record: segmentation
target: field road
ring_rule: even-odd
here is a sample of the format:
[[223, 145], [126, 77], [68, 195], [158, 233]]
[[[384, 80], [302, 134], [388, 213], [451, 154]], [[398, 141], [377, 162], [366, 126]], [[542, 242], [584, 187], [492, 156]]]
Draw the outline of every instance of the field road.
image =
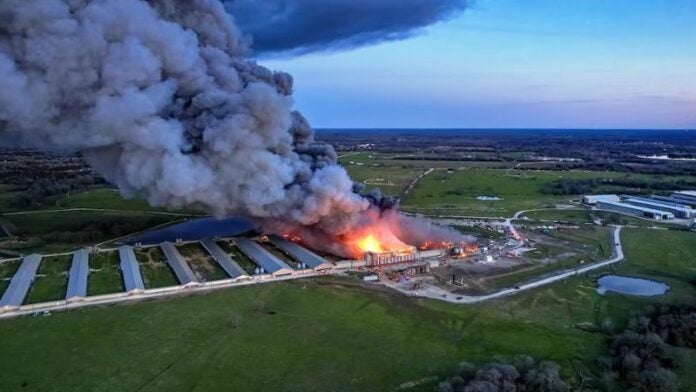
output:
[[564, 270], [556, 274], [529, 283], [523, 284], [513, 287], [506, 288], [491, 294], [478, 296], [457, 295], [445, 290], [432, 286], [419, 290], [407, 290], [390, 281], [381, 282], [389, 287], [409, 296], [430, 298], [447, 302], [461, 304], [471, 304], [508, 296], [563, 280], [593, 270], [622, 261], [624, 258], [623, 250], [620, 239], [621, 226], [614, 226], [613, 237], [614, 241], [613, 256], [608, 259], [591, 264], [583, 267]]

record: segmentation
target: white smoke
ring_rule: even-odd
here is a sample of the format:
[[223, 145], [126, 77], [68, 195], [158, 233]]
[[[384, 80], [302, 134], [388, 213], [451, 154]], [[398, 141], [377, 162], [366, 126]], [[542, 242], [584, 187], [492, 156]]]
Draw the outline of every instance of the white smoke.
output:
[[248, 44], [218, 0], [0, 0], [0, 137], [3, 142], [34, 147], [70, 149], [82, 152], [88, 161], [127, 196], [143, 196], [154, 206], [178, 207], [195, 206], [218, 215], [240, 214], [265, 222], [282, 221], [292, 225], [310, 226], [325, 232], [342, 233], [358, 223], [371, 202], [352, 191], [354, 185], [344, 169], [336, 164], [336, 154], [330, 146], [315, 143], [313, 131], [299, 113], [293, 112], [291, 75], [271, 71], [245, 58]]

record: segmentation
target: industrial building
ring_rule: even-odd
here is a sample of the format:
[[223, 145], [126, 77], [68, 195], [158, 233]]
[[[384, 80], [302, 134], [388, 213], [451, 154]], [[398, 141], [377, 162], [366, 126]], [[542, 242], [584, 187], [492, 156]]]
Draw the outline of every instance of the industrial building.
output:
[[290, 241], [282, 237], [274, 235], [269, 236], [269, 241], [275, 246], [296, 260], [301, 264], [316, 271], [325, 271], [333, 268], [333, 264], [330, 263], [323, 258], [317, 255], [309, 250]]
[[162, 242], [160, 246], [166, 257], [167, 262], [175, 273], [176, 276], [181, 285], [186, 286], [195, 286], [200, 284], [200, 283], [188, 264], [186, 262], [184, 258], [178, 251], [175, 245], [170, 242]]
[[125, 284], [126, 292], [135, 293], [143, 292], [145, 288], [138, 263], [133, 250], [131, 246], [124, 245], [119, 247], [120, 266]]
[[620, 202], [620, 196], [613, 194], [606, 194], [602, 195], [587, 195], [583, 196], [582, 200], [583, 204], [592, 205], [596, 205], [599, 201], [612, 202]]
[[201, 241], [202, 244], [212, 257], [225, 271], [233, 280], [249, 278], [249, 275], [216, 243], [211, 239], [206, 239]]
[[69, 277], [65, 300], [71, 301], [82, 300], [87, 296], [87, 282], [89, 271], [89, 252], [84, 248], [73, 253], [72, 264], [69, 273]]
[[381, 267], [394, 264], [404, 263], [417, 261], [419, 255], [415, 247], [408, 247], [410, 248], [399, 251], [381, 252], [365, 252], [364, 257], [368, 267]]
[[275, 277], [292, 275], [293, 269], [281, 260], [274, 256], [274, 255], [254, 241], [248, 238], [239, 238], [234, 241], [238, 248], [260, 267], [265, 272]]
[[618, 202], [604, 201], [599, 200], [597, 203], [597, 209], [612, 211], [643, 218], [659, 220], [668, 220], [676, 218], [672, 212], [634, 205]]
[[678, 218], [688, 219], [694, 216], [696, 212], [687, 206], [651, 199], [627, 196], [623, 196], [623, 202], [628, 204], [671, 212]]
[[22, 305], [27, 294], [34, 279], [41, 260], [42, 256], [38, 254], [32, 254], [23, 259], [19, 268], [11, 279], [10, 283], [5, 292], [0, 300], [0, 311], [5, 311], [17, 308]]
[[674, 198], [672, 197], [662, 196], [658, 196], [654, 195], [650, 198], [658, 201], [665, 202], [679, 205], [694, 208], [696, 208], [696, 202], [690, 202], [686, 200]]
[[678, 192], [672, 192], [671, 197], [689, 203], [689, 205], [696, 205], [696, 191], [676, 191]]

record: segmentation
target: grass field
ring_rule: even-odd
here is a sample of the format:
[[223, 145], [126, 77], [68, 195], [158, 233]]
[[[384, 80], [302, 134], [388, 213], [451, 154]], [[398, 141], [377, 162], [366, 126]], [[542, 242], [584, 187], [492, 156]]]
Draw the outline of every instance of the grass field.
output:
[[106, 188], [98, 188], [78, 193], [69, 194], [61, 198], [56, 201], [56, 206], [66, 208], [99, 208], [108, 209], [129, 210], [148, 211], [153, 209], [145, 200], [139, 199], [124, 199], [116, 189]]
[[255, 270], [257, 266], [251, 259], [242, 252], [238, 248], [227, 241], [217, 241], [218, 245], [226, 252], [230, 255], [235, 262], [250, 275], [254, 274]]
[[102, 252], [90, 255], [89, 262], [90, 272], [88, 276], [87, 294], [91, 296], [105, 294], [121, 292], [125, 290], [123, 279], [121, 275], [119, 256], [117, 252]]
[[192, 243], [190, 244], [182, 245], [177, 247], [179, 251], [184, 257], [198, 279], [202, 281], [211, 281], [225, 279], [229, 278], [229, 277], [222, 268], [207, 252], [199, 243]]
[[[629, 261], [612, 268], [618, 273], [651, 277], [668, 282], [672, 288], [664, 297], [648, 298], [596, 294], [595, 274], [583, 276], [508, 298], [473, 306], [458, 306], [430, 300], [419, 300], [365, 288], [356, 280], [324, 278], [241, 288], [167, 300], [55, 313], [51, 317], [14, 319], [0, 322], [0, 369], [6, 389], [55, 390], [139, 390], [146, 391], [269, 390], [304, 391], [345, 390], [396, 390], [402, 383], [451, 373], [460, 360], [481, 362], [522, 354], [559, 361], [567, 378], [595, 370], [594, 358], [604, 350], [606, 336], [579, 326], [596, 325], [609, 318], [620, 327], [632, 311], [653, 303], [693, 301], [696, 290], [690, 282], [696, 277], [696, 234], [628, 228], [624, 236]], [[696, 382], [690, 369], [695, 365], [696, 355], [688, 354], [679, 373], [684, 383]], [[434, 380], [411, 390], [432, 391]]]
[[[652, 180], [653, 176], [612, 172], [510, 170], [494, 169], [469, 169], [450, 172], [438, 170], [420, 180], [415, 188], [402, 203], [404, 209], [416, 212], [439, 214], [454, 214], [498, 217], [511, 215], [517, 211], [548, 207], [560, 203], [566, 203], [579, 195], [556, 196], [544, 193], [544, 189], [556, 180], [567, 179], [609, 179], [624, 178], [636, 180]], [[477, 196], [496, 196], [503, 199], [498, 201], [481, 201], [476, 199]], [[662, 181], [674, 181], [684, 178], [663, 176]], [[608, 192], [612, 189], [602, 189]]]
[[12, 277], [15, 274], [21, 263], [18, 259], [13, 261], [0, 262], [0, 297], [9, 284]]
[[523, 216], [531, 220], [552, 221], [579, 223], [593, 223], [592, 217], [598, 218], [606, 224], [610, 224], [627, 225], [645, 227], [674, 227], [678, 225], [663, 222], [659, 222], [647, 219], [643, 219], [607, 211], [594, 211], [587, 209], [565, 209], [561, 210], [555, 209], [541, 210], [527, 212]]
[[25, 303], [29, 304], [52, 301], [64, 299], [66, 294], [68, 279], [68, 272], [72, 263], [72, 255], [62, 255], [64, 256], [46, 257], [42, 258], [36, 277], [25, 299]]
[[175, 286], [179, 284], [173, 271], [166, 261], [165, 255], [159, 247], [152, 247], [145, 249], [140, 249], [136, 248], [134, 252], [139, 263], [140, 269], [144, 284], [147, 289]]

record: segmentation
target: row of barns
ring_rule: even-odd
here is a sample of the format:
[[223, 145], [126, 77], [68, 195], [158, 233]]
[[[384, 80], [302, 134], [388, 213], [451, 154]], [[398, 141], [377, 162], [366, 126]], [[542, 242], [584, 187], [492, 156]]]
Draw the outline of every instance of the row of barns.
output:
[[[253, 279], [251, 275], [274, 278], [305, 274], [309, 271], [318, 272], [326, 272], [335, 268], [355, 267], [353, 264], [334, 264], [305, 248], [282, 237], [276, 236], [269, 236], [264, 239], [267, 244], [248, 238], [236, 238], [231, 241], [257, 267], [251, 272], [242, 268], [233, 255], [224, 250], [215, 240], [207, 239], [199, 242], [212, 259], [224, 271], [228, 281], [241, 281]], [[0, 312], [11, 311], [22, 306], [35, 279], [42, 260], [42, 255], [33, 254], [23, 258], [19, 267], [12, 277], [0, 300]], [[72, 262], [69, 270], [65, 298], [67, 302], [84, 300], [88, 295], [88, 281], [90, 277], [90, 253], [86, 248], [72, 252]], [[124, 245], [118, 248], [119, 267], [125, 292], [132, 294], [138, 294], [146, 291], [138, 260], [132, 246]], [[190, 265], [174, 243], [165, 242], [158, 245], [165, 257], [166, 261], [181, 287], [194, 287], [204, 283], [192, 269]], [[286, 256], [285, 260], [293, 260], [292, 266], [269, 250], [268, 243]]]

